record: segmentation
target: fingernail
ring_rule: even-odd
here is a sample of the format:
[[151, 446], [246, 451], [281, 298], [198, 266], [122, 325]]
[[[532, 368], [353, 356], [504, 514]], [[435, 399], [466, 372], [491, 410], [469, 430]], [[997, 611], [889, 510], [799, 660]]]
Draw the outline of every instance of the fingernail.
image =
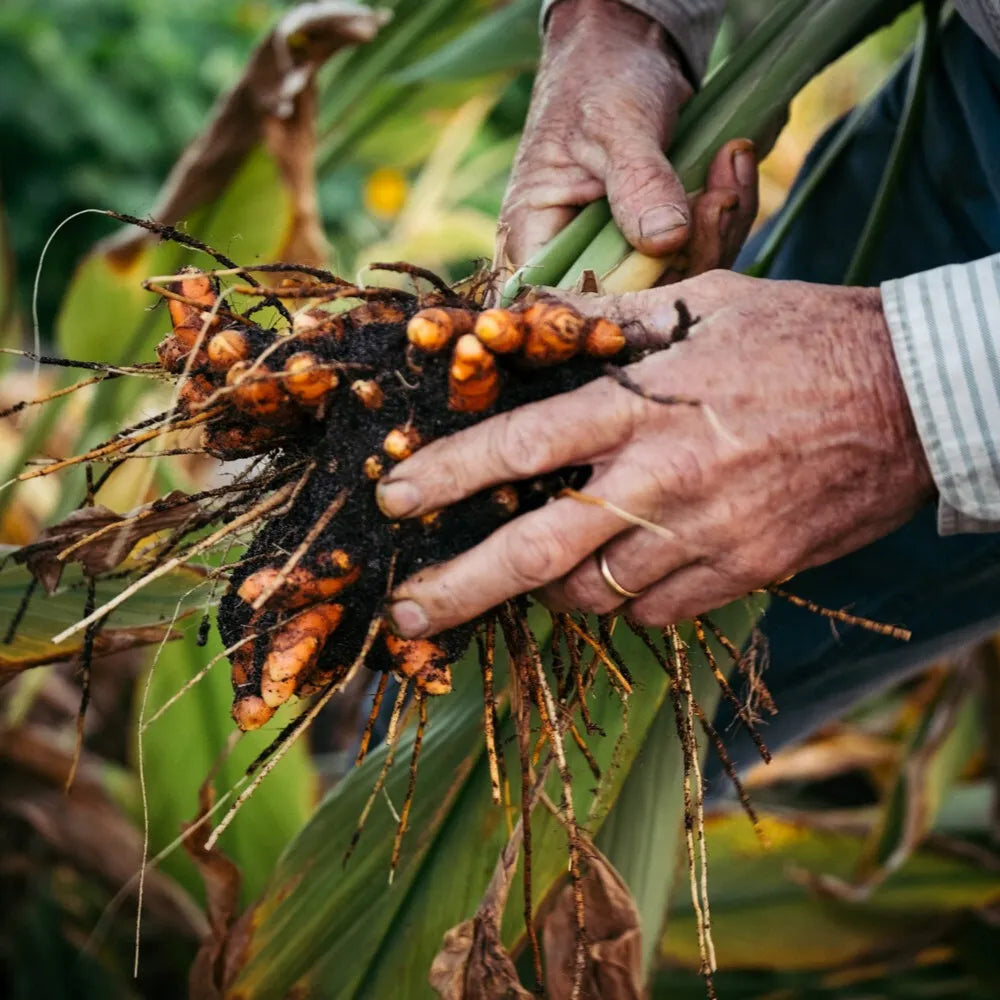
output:
[[639, 223], [640, 233], [643, 238], [649, 238], [662, 235], [687, 225], [687, 219], [677, 207], [670, 205], [663, 205], [647, 210], [640, 218]]
[[750, 151], [739, 151], [734, 154], [734, 171], [740, 184], [745, 187], [751, 187], [755, 182], [756, 169], [753, 155]]
[[399, 518], [405, 517], [417, 508], [420, 502], [420, 494], [416, 487], [410, 482], [403, 480], [399, 481], [379, 482], [376, 488], [376, 502], [386, 517]]
[[404, 638], [414, 638], [420, 636], [428, 629], [429, 621], [425, 611], [417, 602], [409, 599], [404, 599], [391, 604], [387, 610], [393, 630], [400, 636]]

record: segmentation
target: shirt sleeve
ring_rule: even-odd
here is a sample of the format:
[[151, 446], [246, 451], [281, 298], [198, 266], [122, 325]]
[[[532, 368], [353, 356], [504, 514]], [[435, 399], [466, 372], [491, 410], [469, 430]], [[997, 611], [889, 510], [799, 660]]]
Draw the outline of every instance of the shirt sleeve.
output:
[[897, 361], [931, 471], [939, 492], [938, 527], [941, 534], [1000, 531], [1000, 253], [968, 264], [950, 265], [882, 284], [883, 303]]
[[[704, 75], [713, 43], [718, 32], [727, 0], [620, 0], [624, 5], [639, 11], [660, 24], [671, 37], [683, 57], [692, 76], [692, 82], [697, 84]], [[548, 12], [559, 0], [544, 0], [541, 10], [541, 23], [544, 27]]]

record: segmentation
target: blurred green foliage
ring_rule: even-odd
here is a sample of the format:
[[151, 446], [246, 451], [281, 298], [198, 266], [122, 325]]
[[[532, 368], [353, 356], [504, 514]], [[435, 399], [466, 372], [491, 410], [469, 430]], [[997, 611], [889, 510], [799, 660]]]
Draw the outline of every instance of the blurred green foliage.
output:
[[[269, 26], [284, 5], [274, 0], [219, 0], [208, 4], [191, 0], [149, 3], [139, 0], [48, 0], [43, 5], [27, 0], [5, 0], [0, 6], [0, 60], [5, 80], [0, 90], [0, 180], [22, 307], [27, 300], [41, 246], [52, 229], [69, 214], [85, 207], [108, 207], [142, 215], [183, 146], [198, 132], [215, 98], [237, 80], [256, 38]], [[55, 241], [43, 278], [41, 300], [44, 329], [55, 312], [68, 276], [91, 242], [109, 232], [108, 222], [94, 216], [81, 218]]]

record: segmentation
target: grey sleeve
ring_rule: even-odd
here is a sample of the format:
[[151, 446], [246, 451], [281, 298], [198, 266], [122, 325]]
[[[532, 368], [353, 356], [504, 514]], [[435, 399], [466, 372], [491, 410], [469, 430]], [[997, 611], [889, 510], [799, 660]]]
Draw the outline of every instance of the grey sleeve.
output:
[[[671, 37], [684, 58], [696, 84], [700, 81], [706, 69], [710, 52], [720, 25], [726, 4], [724, 0], [620, 0], [624, 5], [639, 11], [660, 24]], [[543, 0], [540, 22], [544, 25], [548, 12], [558, 0]]]

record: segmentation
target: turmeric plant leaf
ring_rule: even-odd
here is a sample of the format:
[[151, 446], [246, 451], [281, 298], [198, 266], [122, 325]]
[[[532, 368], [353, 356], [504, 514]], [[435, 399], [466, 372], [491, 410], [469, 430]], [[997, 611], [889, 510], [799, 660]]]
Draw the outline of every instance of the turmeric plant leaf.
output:
[[[867, 901], [852, 902], [814, 895], [810, 873], [827, 872], [849, 878], [861, 854], [872, 814], [860, 811], [852, 815], [840, 814], [837, 820], [822, 814], [764, 815], [762, 825], [771, 847], [763, 848], [743, 815], [728, 813], [709, 818], [707, 828], [713, 930], [720, 968], [801, 970], [835, 968], [893, 948], [904, 948], [964, 909], [984, 905], [1000, 898], [1000, 881], [994, 868], [980, 862], [972, 852], [950, 851], [946, 842], [922, 845], [906, 864], [872, 892]], [[661, 948], [668, 963], [696, 970], [699, 963], [694, 916], [686, 899], [679, 897]]]
[[[60, 584], [51, 595], [36, 589], [9, 641], [0, 641], [0, 681], [28, 668], [70, 659], [82, 650], [84, 638], [79, 634], [58, 645], [51, 643], [51, 637], [82, 618], [86, 596], [86, 584], [78, 565], [67, 569]], [[157, 580], [137, 593], [117, 609], [95, 641], [95, 656], [160, 642], [166, 634], [180, 636], [172, 631], [172, 624], [205, 602], [205, 595], [199, 587], [205, 580], [203, 572], [189, 567], [181, 567]], [[8, 559], [0, 571], [0, 622], [6, 632], [13, 624], [32, 581], [29, 570]], [[97, 606], [121, 592], [129, 580], [98, 580], [96, 591]], [[0, 555], [11, 555], [11, 547], [1, 546]]]
[[[387, 877], [396, 821], [386, 801], [401, 804], [407, 787], [412, 730], [402, 735], [386, 783], [386, 797], [379, 796], [356, 850], [345, 866], [343, 858], [386, 751], [382, 747], [334, 788], [284, 854], [266, 889], [242, 922], [250, 929], [241, 965], [224, 995], [248, 999], [284, 995], [294, 984], [315, 998], [391, 997], [406, 1000], [428, 996], [428, 973], [446, 930], [475, 915], [513, 821], [504, 807], [493, 806], [482, 732], [482, 686], [476, 659], [468, 656], [453, 667], [454, 691], [432, 703], [403, 856], [390, 886]], [[603, 776], [598, 783], [574, 743], [566, 747], [579, 814], [590, 834], [600, 831], [632, 774], [651, 768], [645, 750], [655, 727], [668, 726], [675, 746], [674, 721], [658, 714], [666, 699], [666, 677], [638, 639], [616, 632], [616, 645], [633, 674], [635, 689], [625, 708], [603, 675], [596, 679], [590, 703], [594, 721], [604, 734], [590, 739], [590, 748]], [[647, 872], [634, 871], [624, 879], [634, 894], [650, 883], [653, 898], [665, 900], [675, 869], [670, 843], [683, 815], [679, 781], [681, 753], [665, 753], [661, 772], [674, 776], [653, 791], [656, 803], [646, 802], [657, 822], [653, 835], [663, 838], [663, 863]], [[566, 833], [556, 820], [539, 809], [533, 821], [533, 878], [536, 906], [566, 878]], [[502, 946], [513, 954], [524, 936], [522, 881], [514, 879], [501, 926]], [[512, 722], [506, 709], [501, 713], [498, 747], [504, 747], [512, 802], [519, 797]], [[741, 602], [716, 620], [740, 643], [754, 621]], [[700, 698], [715, 684], [709, 672], [696, 665]], [[644, 932], [656, 939], [663, 913], [660, 909]], [[497, 691], [506, 690], [506, 668], [498, 669]], [[546, 633], [538, 621], [536, 631], [544, 649]], [[603, 851], [617, 867], [617, 857], [604, 845]], [[553, 781], [548, 791], [557, 799], [559, 784]]]

